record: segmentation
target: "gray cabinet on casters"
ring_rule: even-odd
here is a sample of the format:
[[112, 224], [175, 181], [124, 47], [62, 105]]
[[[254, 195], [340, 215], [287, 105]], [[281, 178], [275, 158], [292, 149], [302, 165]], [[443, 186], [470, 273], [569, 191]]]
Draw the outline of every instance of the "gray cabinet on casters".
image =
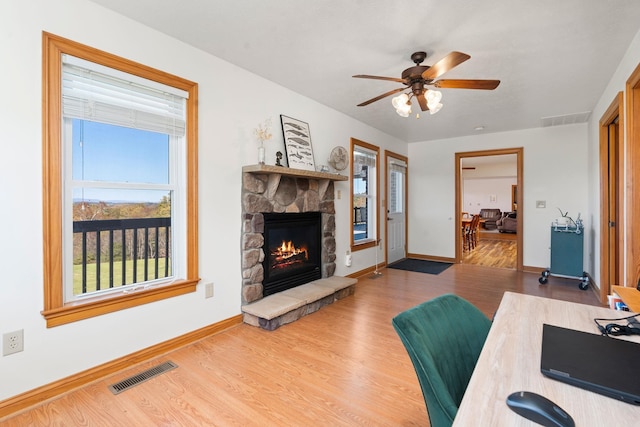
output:
[[543, 271], [539, 280], [539, 284], [546, 284], [550, 275], [559, 277], [580, 279], [579, 288], [585, 290], [588, 288], [589, 282], [588, 274], [583, 271], [583, 266], [584, 230], [581, 224], [577, 226], [563, 226], [553, 225], [551, 228], [551, 257], [550, 268]]

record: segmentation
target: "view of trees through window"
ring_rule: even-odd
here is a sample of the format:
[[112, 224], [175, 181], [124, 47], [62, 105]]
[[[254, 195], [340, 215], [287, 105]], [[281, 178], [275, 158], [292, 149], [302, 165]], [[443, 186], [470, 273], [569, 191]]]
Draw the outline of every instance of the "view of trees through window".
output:
[[169, 183], [169, 135], [84, 120], [72, 119], [72, 168], [73, 270], [73, 292], [74, 296], [169, 276], [171, 272], [171, 191], [165, 188]]

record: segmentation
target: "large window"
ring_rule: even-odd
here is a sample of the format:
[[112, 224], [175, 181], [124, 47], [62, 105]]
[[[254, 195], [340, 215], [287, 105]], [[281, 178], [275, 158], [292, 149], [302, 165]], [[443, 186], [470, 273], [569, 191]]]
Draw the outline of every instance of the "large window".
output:
[[352, 250], [359, 250], [377, 245], [379, 229], [378, 221], [379, 215], [377, 207], [378, 203], [377, 198], [379, 183], [378, 178], [378, 166], [379, 148], [365, 142], [352, 138], [351, 143], [352, 160], [351, 165], [351, 181], [352, 209], [351, 246]]
[[46, 33], [44, 40], [44, 230], [45, 317], [49, 327], [193, 291], [198, 281], [197, 260], [197, 84]]

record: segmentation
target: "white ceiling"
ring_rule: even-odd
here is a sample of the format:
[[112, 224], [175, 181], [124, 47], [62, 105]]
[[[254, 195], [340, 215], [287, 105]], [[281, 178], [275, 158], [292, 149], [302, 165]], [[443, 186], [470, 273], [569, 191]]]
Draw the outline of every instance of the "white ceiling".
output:
[[[408, 142], [421, 141], [476, 134], [479, 126], [487, 133], [541, 127], [543, 118], [591, 112], [640, 26], [640, 0], [419, 0], [121, 0], [92, 0], [97, 3], [174, 37]], [[409, 55], [421, 49], [429, 54], [423, 65], [431, 65], [451, 51], [460, 51], [471, 55], [471, 59], [445, 74], [442, 78], [497, 79], [502, 83], [493, 91], [442, 89], [444, 107], [439, 113], [403, 118], [395, 113], [389, 97], [364, 107], [355, 107], [359, 103], [400, 86], [395, 82], [352, 78], [356, 74], [400, 77], [401, 71], [413, 65]]]

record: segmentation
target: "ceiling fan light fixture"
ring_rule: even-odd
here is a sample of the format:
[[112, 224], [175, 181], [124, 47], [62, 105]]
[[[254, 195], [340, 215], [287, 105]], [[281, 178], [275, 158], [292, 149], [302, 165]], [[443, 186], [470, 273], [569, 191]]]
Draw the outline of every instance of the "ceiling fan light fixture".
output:
[[393, 98], [392, 99], [392, 104], [394, 108], [399, 109], [406, 105], [409, 100], [409, 96], [405, 93], [403, 93]]
[[[443, 93], [438, 90], [432, 90], [428, 89], [424, 96], [427, 101], [427, 105], [431, 111], [432, 110], [435, 109], [442, 99], [442, 94]], [[442, 103], [438, 109], [442, 108]]]
[[392, 99], [392, 104], [396, 110], [397, 114], [403, 117], [408, 117], [411, 112], [411, 104], [409, 96], [405, 93], [404, 93]]
[[397, 114], [401, 116], [402, 117], [408, 117], [411, 112], [411, 107], [410, 103], [406, 104], [404, 106], [396, 109]]
[[400, 78], [358, 74], [352, 77], [381, 80], [385, 80], [403, 84], [405, 86], [389, 91], [359, 104], [358, 106], [365, 106], [382, 99], [408, 89], [410, 93], [404, 93], [392, 99], [392, 104], [400, 116], [407, 117], [411, 112], [411, 98], [416, 97], [421, 111], [430, 110], [431, 115], [437, 113], [442, 107], [442, 93], [436, 90], [426, 89], [427, 84], [439, 88], [463, 89], [494, 90], [499, 84], [500, 80], [454, 79], [435, 80], [442, 75], [455, 67], [468, 60], [470, 56], [464, 53], [455, 51], [450, 53], [431, 66], [425, 66], [421, 65], [428, 54], [422, 51], [411, 54], [411, 59], [416, 65], [403, 70]]
[[440, 91], [432, 90], [427, 90], [425, 94], [426, 101], [429, 106], [434, 105], [434, 106], [440, 102], [442, 98], [442, 94]]
[[429, 106], [429, 110], [431, 115], [436, 114], [443, 106], [443, 104], [441, 103], [437, 103], [437, 104], [433, 106]]

